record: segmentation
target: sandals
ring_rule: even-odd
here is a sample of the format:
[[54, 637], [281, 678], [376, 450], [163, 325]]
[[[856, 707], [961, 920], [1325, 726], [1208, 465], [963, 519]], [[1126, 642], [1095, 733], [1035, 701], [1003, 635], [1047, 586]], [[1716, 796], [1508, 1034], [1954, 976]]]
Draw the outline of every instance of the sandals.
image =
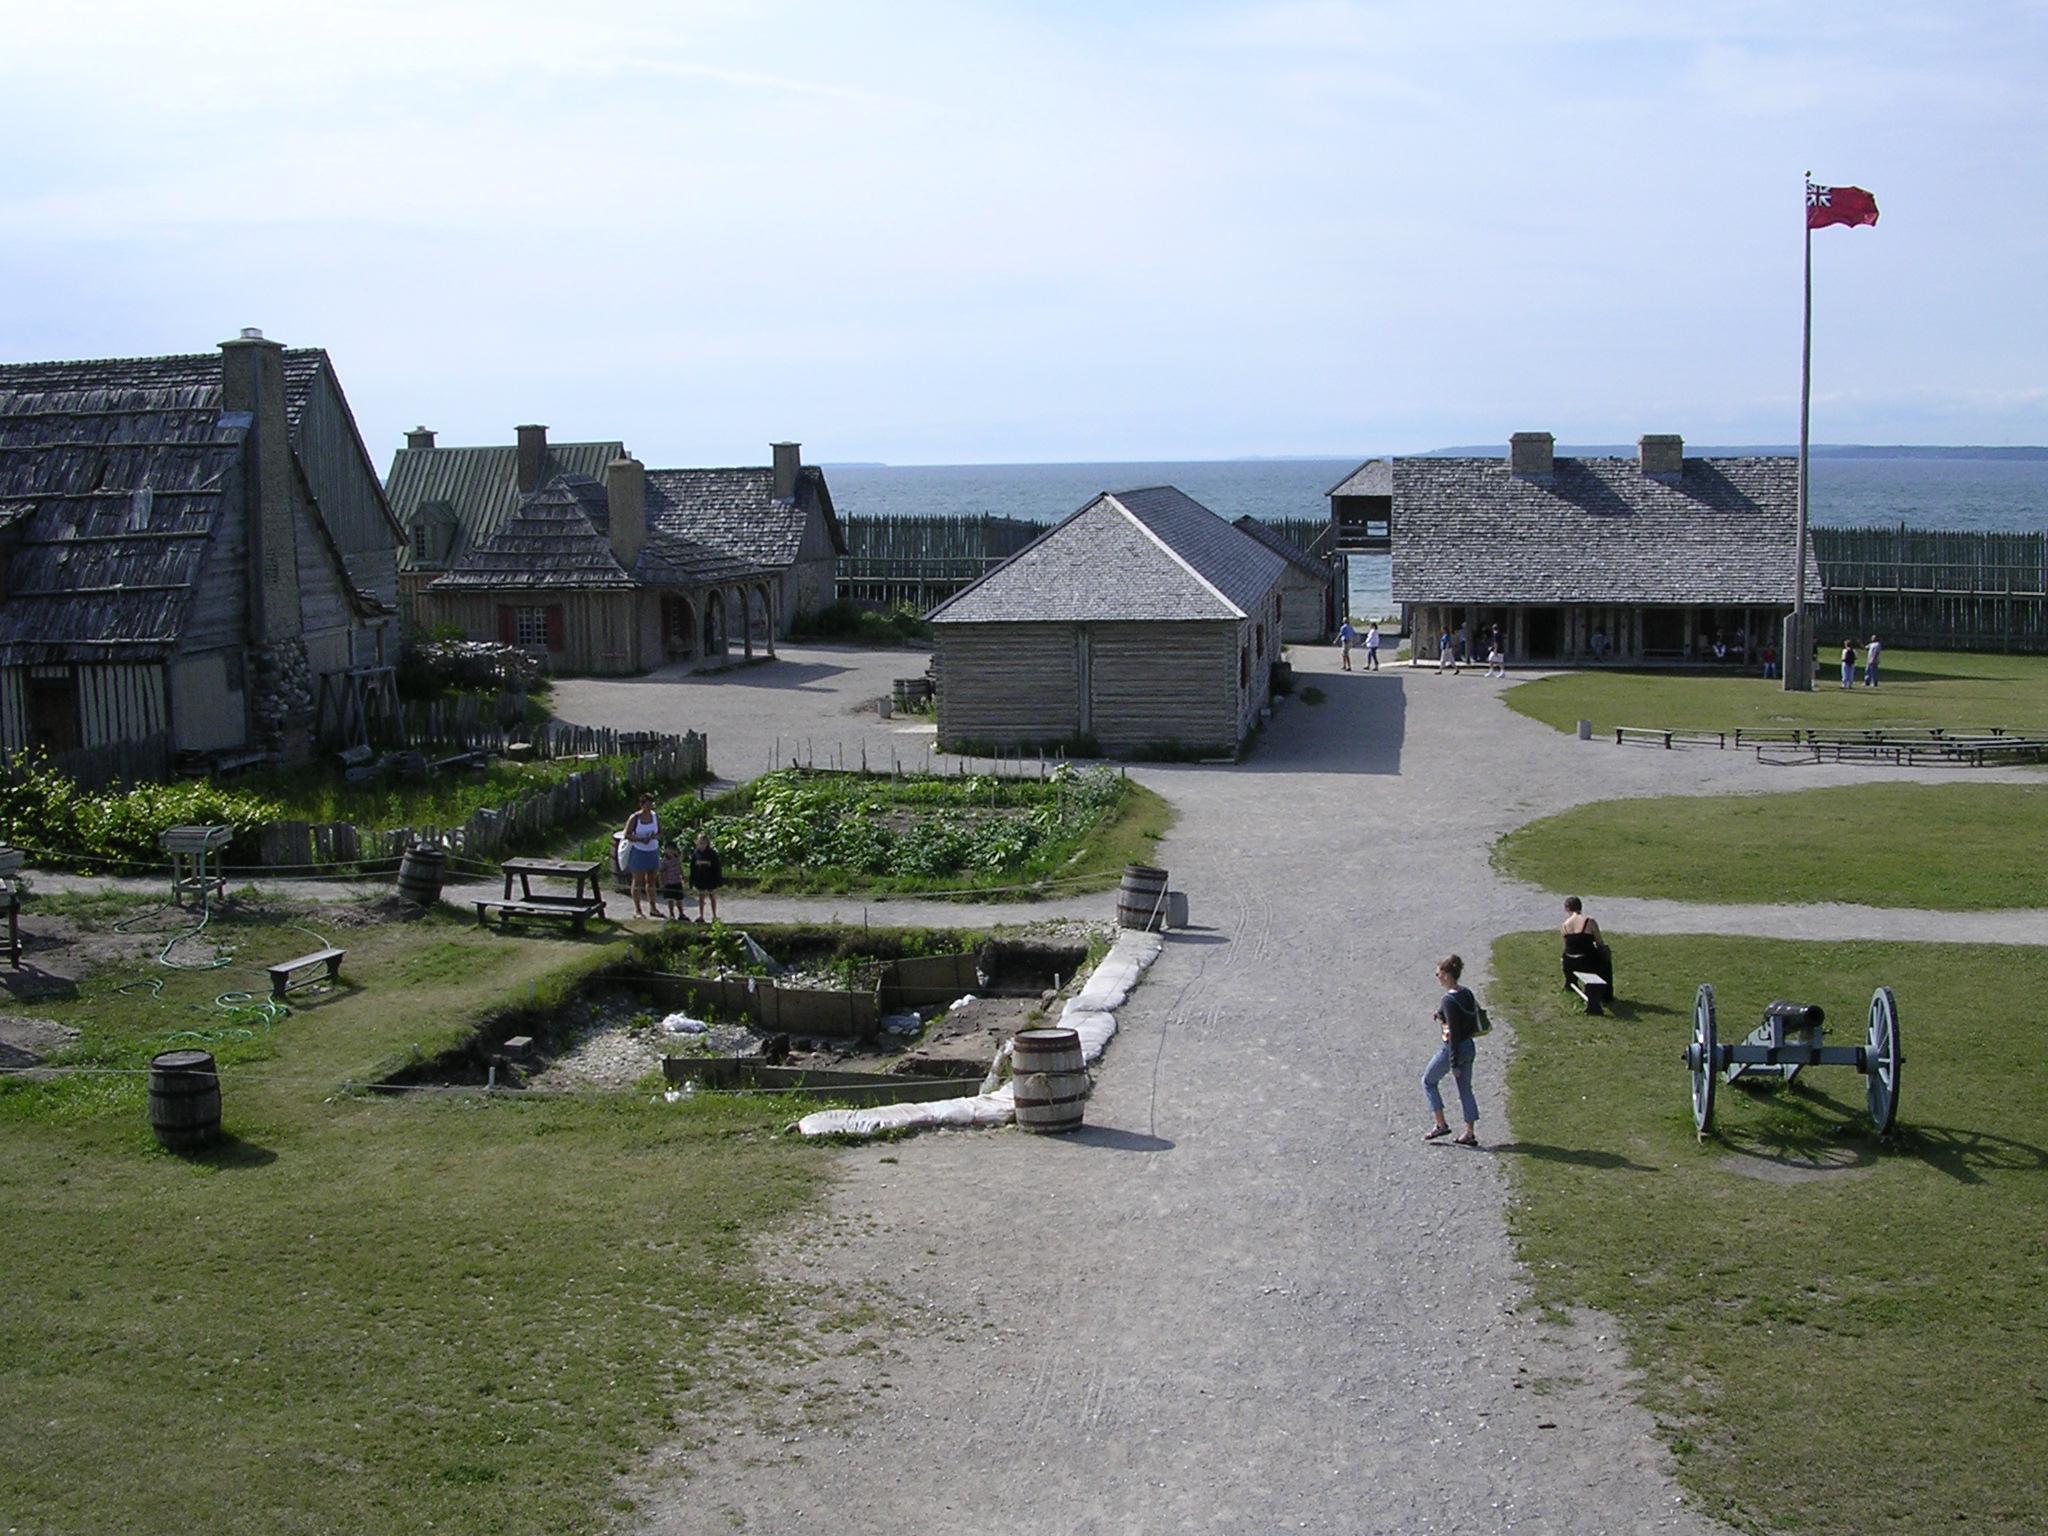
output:
[[1456, 1137], [1453, 1142], [1454, 1145], [1476, 1148], [1479, 1144], [1475, 1134], [1464, 1134]]
[[1427, 1130], [1421, 1138], [1425, 1141], [1431, 1141], [1451, 1135], [1451, 1131], [1449, 1125], [1436, 1125]]

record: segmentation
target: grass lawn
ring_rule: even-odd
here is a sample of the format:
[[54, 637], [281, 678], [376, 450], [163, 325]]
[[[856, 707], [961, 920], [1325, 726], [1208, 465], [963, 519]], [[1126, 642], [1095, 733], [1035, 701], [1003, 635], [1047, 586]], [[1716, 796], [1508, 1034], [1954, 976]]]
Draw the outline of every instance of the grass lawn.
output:
[[2048, 842], [2048, 785], [1880, 783], [1753, 796], [1686, 797], [1595, 802], [1531, 823], [1496, 843], [1492, 861], [1503, 873], [1557, 891], [1592, 895], [1657, 897], [1721, 903], [1846, 901], [1870, 905], [1969, 911], [2048, 906], [2040, 851]]
[[[788, 1105], [726, 1098], [669, 1106], [637, 1094], [518, 1102], [457, 1093], [363, 1098], [336, 1093], [342, 1082], [455, 1042], [485, 1013], [549, 999], [625, 946], [614, 939], [510, 938], [450, 918], [325, 932], [348, 949], [349, 988], [274, 1025], [214, 1006], [224, 987], [261, 987], [247, 970], [168, 971], [152, 966], [87, 979], [82, 1000], [32, 1009], [83, 1030], [69, 1063], [132, 1070], [156, 1050], [202, 1038], [221, 1061], [227, 1145], [189, 1161], [157, 1151], [146, 1128], [144, 1079], [137, 1071], [0, 1083], [0, 1438], [0, 1525], [28, 1532], [199, 1530], [257, 1533], [418, 1530], [551, 1534], [602, 1529], [632, 1508], [616, 1491], [685, 1404], [737, 1390], [750, 1349], [799, 1347], [784, 1325], [789, 1296], [765, 1292], [748, 1265], [750, 1238], [810, 1200], [829, 1164], [776, 1131]], [[276, 922], [215, 927], [252, 963], [305, 949], [308, 940]]]
[[1656, 672], [1593, 672], [1561, 674], [1520, 684], [1503, 695], [1511, 709], [1570, 733], [1580, 718], [1591, 720], [1596, 734], [1622, 726], [1715, 730], [1800, 726], [1832, 728], [1935, 727], [1981, 730], [1997, 726], [2034, 735], [2048, 733], [2048, 658], [1969, 653], [1887, 651], [1881, 663], [1879, 688], [1842, 690], [1834, 677], [1818, 678], [1812, 694], [1786, 693], [1778, 682], [1749, 677], [1691, 675]]
[[[1511, 1169], [1511, 1228], [1541, 1304], [1595, 1307], [1617, 1318], [1683, 1482], [1714, 1512], [1742, 1527], [1861, 1536], [1869, 1531], [2037, 1533], [2048, 1521], [2039, 1460], [2048, 1432], [2048, 1074], [2036, 1004], [2048, 987], [2048, 952], [2035, 949], [1615, 936], [1620, 1005], [1613, 1017], [1583, 1018], [1560, 986], [1555, 933], [1509, 935], [1495, 944], [1489, 1006], [1516, 1029], [1507, 1090], [1515, 1140], [1496, 1148]], [[1834, 1043], [1860, 1042], [1872, 988], [1896, 989], [1905, 1057], [1898, 1133], [1887, 1146], [1869, 1135], [1862, 1079], [1849, 1068], [1810, 1068], [1793, 1089], [1762, 1093], [1721, 1086], [1712, 1141], [1697, 1142], [1681, 1060], [1699, 982], [1714, 984], [1722, 1040], [1742, 1038], [1774, 997], [1823, 1004]], [[1814, 1162], [1837, 1171], [1800, 1176]]]

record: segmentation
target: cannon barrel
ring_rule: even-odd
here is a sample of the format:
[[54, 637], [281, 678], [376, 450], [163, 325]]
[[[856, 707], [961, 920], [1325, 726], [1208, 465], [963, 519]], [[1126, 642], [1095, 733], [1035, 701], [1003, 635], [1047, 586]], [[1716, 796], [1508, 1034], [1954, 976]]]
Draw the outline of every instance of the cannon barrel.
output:
[[1766, 1019], [1781, 1019], [1787, 1028], [1819, 1027], [1824, 1021], [1824, 1009], [1818, 1005], [1799, 1004], [1781, 1000], [1770, 1003], [1765, 1011]]

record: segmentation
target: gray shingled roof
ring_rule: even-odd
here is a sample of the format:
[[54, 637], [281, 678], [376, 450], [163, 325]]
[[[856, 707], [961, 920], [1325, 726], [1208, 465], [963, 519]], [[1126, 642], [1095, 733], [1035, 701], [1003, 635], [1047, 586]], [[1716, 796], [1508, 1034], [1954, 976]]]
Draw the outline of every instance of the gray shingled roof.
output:
[[1312, 556], [1291, 538], [1251, 513], [1236, 519], [1233, 525], [1259, 541], [1301, 572], [1326, 582], [1333, 578], [1330, 566]]
[[217, 378], [210, 389], [204, 384], [146, 390], [93, 388], [50, 392], [0, 392], [0, 507], [5, 507], [6, 591], [0, 606], [0, 664], [131, 661], [161, 658], [175, 644], [242, 455], [249, 417], [219, 411]]
[[932, 611], [933, 623], [1146, 620], [1208, 620], [1242, 618], [1259, 609], [1284, 572], [1283, 558], [1173, 487], [1155, 487], [1100, 495], [1029, 546]]
[[588, 476], [562, 474], [551, 478], [538, 490], [520, 500], [512, 515], [430, 586], [435, 590], [628, 589], [635, 584], [612, 553], [608, 535], [608, 504], [604, 485]]
[[[1643, 475], [1635, 458], [1556, 458], [1549, 483], [1513, 477], [1502, 458], [1399, 458], [1393, 462], [1392, 585], [1396, 602], [1508, 603], [1791, 603], [1797, 512], [1796, 459], [1771, 457], [1684, 458], [1682, 476], [1671, 485]], [[1808, 600], [1823, 598], [1818, 571], [1809, 551]]]
[[[220, 351], [206, 353], [150, 357], [53, 361], [0, 364], [0, 392], [202, 390], [206, 403], [220, 407], [223, 391], [223, 360]], [[322, 348], [284, 348], [282, 358], [288, 424], [295, 441], [314, 383], [323, 372], [334, 374], [330, 357]], [[373, 484], [378, 479], [337, 376], [334, 389], [366, 474]], [[399, 518], [390, 516], [393, 531], [404, 534]]]
[[1326, 496], [1387, 496], [1392, 494], [1392, 461], [1382, 458], [1367, 460], [1343, 480], [1326, 492]]
[[797, 561], [810, 511], [822, 506], [836, 551], [845, 553], [844, 540], [822, 471], [815, 466], [800, 466], [794, 502], [778, 502], [773, 495], [773, 470], [766, 467], [649, 470], [646, 475], [647, 514], [651, 536], [656, 532], [725, 551], [756, 566], [781, 569]]
[[[519, 508], [516, 444], [468, 447], [400, 448], [395, 454], [385, 484], [386, 497], [399, 521], [409, 532], [414, 512], [425, 502], [444, 502], [455, 512], [458, 534], [446, 557], [451, 568], [497, 533]], [[610, 463], [625, 454], [620, 441], [547, 444], [540, 480], [542, 486], [558, 475], [577, 476], [602, 483]], [[415, 563], [410, 542], [399, 553], [400, 569], [412, 569]]]

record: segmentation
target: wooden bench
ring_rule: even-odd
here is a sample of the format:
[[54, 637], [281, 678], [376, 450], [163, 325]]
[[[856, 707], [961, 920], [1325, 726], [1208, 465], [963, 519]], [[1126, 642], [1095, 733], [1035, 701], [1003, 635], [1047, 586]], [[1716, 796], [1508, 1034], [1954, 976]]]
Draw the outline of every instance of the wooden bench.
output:
[[1586, 1004], [1586, 1011], [1589, 1016], [1603, 1015], [1605, 1003], [1611, 998], [1611, 989], [1606, 979], [1596, 973], [1585, 971], [1573, 971], [1569, 987]]
[[527, 917], [569, 921], [576, 932], [582, 933], [589, 918], [603, 916], [602, 901], [570, 898], [531, 897], [523, 900], [478, 899], [474, 901], [479, 926], [485, 925], [487, 912], [497, 911], [502, 922], [512, 917]]
[[[327, 948], [267, 967], [271, 980], [271, 995], [274, 1000], [283, 1001], [292, 990], [321, 981], [332, 982], [337, 981], [345, 950], [338, 948]], [[310, 970], [317, 966], [325, 967], [322, 975], [301, 977], [294, 981], [294, 973]]]

